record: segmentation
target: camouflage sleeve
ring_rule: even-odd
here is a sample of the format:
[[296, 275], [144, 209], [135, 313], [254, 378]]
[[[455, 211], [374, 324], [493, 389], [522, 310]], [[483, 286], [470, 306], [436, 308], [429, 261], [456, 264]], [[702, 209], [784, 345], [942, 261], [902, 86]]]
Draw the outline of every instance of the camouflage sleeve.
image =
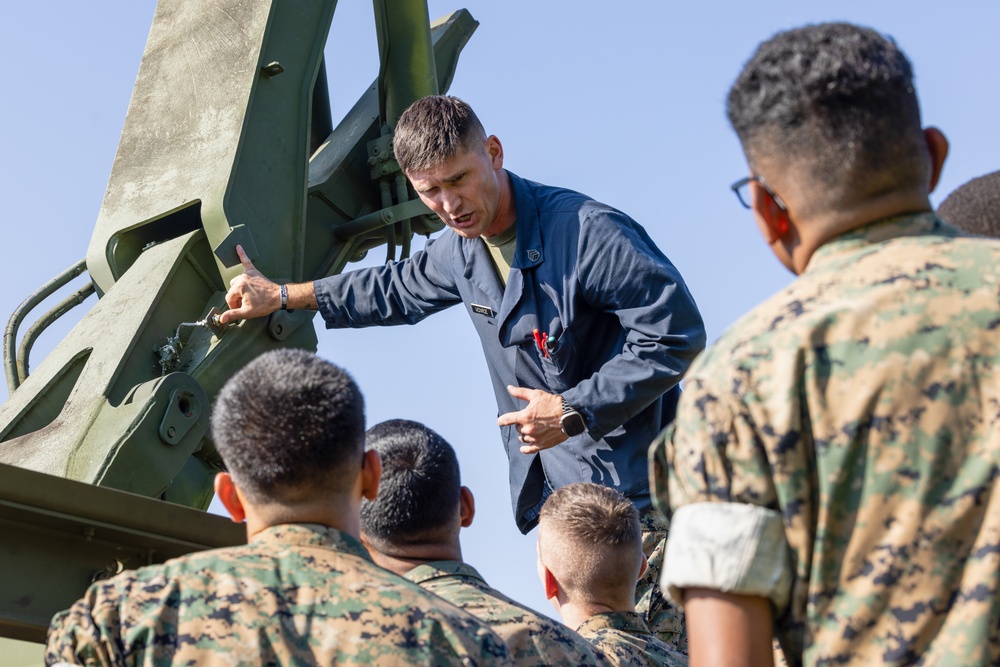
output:
[[779, 614], [787, 603], [792, 579], [783, 522], [765, 448], [755, 431], [758, 427], [730, 393], [716, 391], [705, 378], [688, 379], [675, 422], [653, 443], [650, 452], [651, 485], [658, 509], [672, 519], [661, 587], [680, 603], [685, 587], [699, 587], [770, 598]]
[[[103, 595], [104, 588], [112, 584], [103, 581], [91, 586], [84, 598], [78, 601], [68, 610], [56, 614], [52, 620], [48, 631], [45, 655], [45, 665], [67, 664], [78, 665], [115, 665], [124, 664], [121, 652], [121, 643], [116, 634], [118, 623], [117, 605], [110, 601], [118, 598]], [[104, 621], [98, 622], [98, 617], [103, 617]]]

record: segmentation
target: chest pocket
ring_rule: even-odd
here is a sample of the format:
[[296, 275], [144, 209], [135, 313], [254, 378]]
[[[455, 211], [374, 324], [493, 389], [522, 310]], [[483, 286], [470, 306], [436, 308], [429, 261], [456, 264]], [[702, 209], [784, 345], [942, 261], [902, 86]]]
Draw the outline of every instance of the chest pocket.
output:
[[579, 380], [576, 376], [579, 363], [573, 333], [570, 329], [556, 330], [558, 332], [552, 336], [552, 342], [546, 345], [547, 357], [541, 353], [533, 337], [518, 345], [515, 373], [521, 385], [546, 390], [552, 393], [561, 393], [575, 386]]

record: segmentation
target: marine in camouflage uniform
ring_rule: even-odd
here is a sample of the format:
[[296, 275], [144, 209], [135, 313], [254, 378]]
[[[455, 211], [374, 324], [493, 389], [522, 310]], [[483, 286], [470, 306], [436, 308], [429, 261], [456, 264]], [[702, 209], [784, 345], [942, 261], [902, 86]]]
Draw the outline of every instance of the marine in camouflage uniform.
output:
[[577, 632], [593, 645], [614, 667], [685, 667], [688, 663], [687, 656], [675, 650], [652, 634], [639, 613], [632, 612], [606, 612], [592, 615], [577, 628]]
[[669, 665], [673, 667], [687, 664], [686, 656], [658, 638], [645, 622], [635, 603], [637, 580], [647, 567], [643, 552], [645, 531], [639, 513], [627, 499], [615, 490], [593, 483], [574, 483], [558, 489], [551, 494], [542, 508], [538, 528], [538, 570], [546, 595], [566, 623], [592, 644], [612, 665]]
[[773, 253], [800, 278], [736, 323], [691, 367], [676, 419], [651, 449], [651, 476], [659, 508], [672, 512], [663, 584], [685, 607], [692, 657], [725, 663], [724, 654], [748, 655], [766, 664], [772, 650], [767, 638], [773, 629], [790, 665], [1000, 665], [1000, 336], [1000, 242], [965, 236], [933, 214], [929, 196], [941, 174], [948, 146], [940, 130], [922, 127], [911, 65], [893, 41], [871, 30], [846, 24], [821, 24], [780, 33], [760, 46], [730, 90], [728, 113], [748, 158], [751, 174], [733, 188], [749, 187], [748, 206]]
[[62, 661], [74, 664], [163, 666], [186, 664], [243, 665], [511, 665], [504, 642], [478, 620], [375, 565], [359, 541], [330, 527], [313, 524], [276, 525], [256, 534], [248, 545], [202, 552], [119, 575], [92, 585], [85, 597], [52, 621], [46, 653], [46, 664]]
[[420, 423], [407, 420], [390, 420], [373, 426], [366, 434], [366, 446], [381, 456], [383, 475], [377, 498], [364, 502], [361, 512], [361, 535], [376, 563], [416, 583], [482, 620], [507, 642], [511, 655], [518, 665], [605, 665], [585, 641], [568, 628], [514, 601], [488, 586], [476, 569], [461, 560], [460, 529], [471, 525], [474, 515], [474, 499], [470, 490], [461, 485], [459, 465], [454, 449], [436, 432]]
[[403, 576], [485, 622], [505, 641], [512, 657], [517, 665], [543, 667], [549, 665], [573, 667], [591, 665], [603, 666], [608, 664], [595, 654], [588, 642], [564, 625], [538, 613], [491, 588], [472, 566], [456, 561], [438, 561], [415, 567]]
[[[967, 237], [929, 213], [874, 223], [822, 246], [801, 278], [736, 324], [691, 368], [679, 417], [653, 447], [653, 475], [660, 506], [674, 510], [666, 579], [676, 597], [685, 585], [713, 583], [731, 592], [769, 597], [780, 619], [777, 630], [790, 664], [890, 664], [985, 665], [1000, 662], [1000, 341], [994, 330], [1000, 323], [1000, 242]], [[730, 565], [711, 578], [703, 561], [709, 553]], [[746, 563], [737, 559], [751, 546], [755, 549]]]

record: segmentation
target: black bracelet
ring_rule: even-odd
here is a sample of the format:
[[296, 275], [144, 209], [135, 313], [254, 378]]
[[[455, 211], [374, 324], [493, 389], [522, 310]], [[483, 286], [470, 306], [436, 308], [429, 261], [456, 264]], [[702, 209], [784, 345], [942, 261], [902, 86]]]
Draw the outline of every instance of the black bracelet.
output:
[[286, 311], [288, 310], [288, 296], [287, 285], [282, 284], [280, 287], [281, 310]]

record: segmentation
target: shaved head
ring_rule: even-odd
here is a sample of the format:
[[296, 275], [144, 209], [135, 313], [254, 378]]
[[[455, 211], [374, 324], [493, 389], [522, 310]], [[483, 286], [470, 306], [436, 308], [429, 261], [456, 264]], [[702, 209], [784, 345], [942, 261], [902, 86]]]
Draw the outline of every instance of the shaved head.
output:
[[556, 490], [544, 503], [539, 519], [538, 546], [540, 560], [555, 576], [568, 596], [574, 601], [596, 603], [633, 597], [643, 560], [640, 526], [638, 512], [632, 503], [619, 492], [606, 486], [590, 483], [574, 483]]

